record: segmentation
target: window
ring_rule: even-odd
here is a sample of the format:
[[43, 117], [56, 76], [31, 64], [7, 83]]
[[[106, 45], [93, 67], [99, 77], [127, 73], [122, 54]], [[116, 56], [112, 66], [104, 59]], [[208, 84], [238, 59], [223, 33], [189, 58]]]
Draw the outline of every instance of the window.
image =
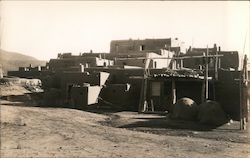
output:
[[157, 63], [158, 62], [154, 61], [154, 68], [157, 68]]
[[144, 49], [144, 45], [140, 45], [140, 51], [143, 51]]
[[160, 96], [161, 90], [161, 83], [159, 82], [152, 82], [151, 87], [151, 95], [154, 96]]

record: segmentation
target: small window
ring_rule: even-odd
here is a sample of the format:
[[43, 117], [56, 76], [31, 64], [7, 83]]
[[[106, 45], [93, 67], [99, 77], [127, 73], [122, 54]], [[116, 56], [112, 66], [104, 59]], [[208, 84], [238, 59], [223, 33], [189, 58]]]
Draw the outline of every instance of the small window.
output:
[[161, 92], [161, 83], [159, 82], [152, 82], [151, 87], [151, 95], [154, 96], [160, 96]]
[[154, 61], [154, 68], [157, 68], [157, 63], [158, 62]]
[[143, 51], [144, 49], [144, 45], [140, 45], [140, 51]]

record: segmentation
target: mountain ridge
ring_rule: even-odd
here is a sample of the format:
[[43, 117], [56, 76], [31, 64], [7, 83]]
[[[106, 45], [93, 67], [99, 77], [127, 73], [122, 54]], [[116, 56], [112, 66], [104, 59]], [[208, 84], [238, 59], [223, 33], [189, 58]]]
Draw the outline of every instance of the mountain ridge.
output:
[[31, 64], [33, 66], [45, 66], [46, 62], [47, 61], [39, 60], [31, 56], [25, 55], [20, 53], [7, 51], [2, 49], [0, 49], [0, 64], [2, 67], [2, 69], [5, 76], [7, 73], [7, 71], [14, 71], [18, 70], [19, 67], [27, 67]]

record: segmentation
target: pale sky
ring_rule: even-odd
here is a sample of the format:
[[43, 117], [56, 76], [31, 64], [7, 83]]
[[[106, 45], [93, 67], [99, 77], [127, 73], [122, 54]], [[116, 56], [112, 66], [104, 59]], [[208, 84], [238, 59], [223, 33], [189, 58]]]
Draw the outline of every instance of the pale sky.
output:
[[[14, 1], [1, 1], [1, 49], [17, 52], [29, 55], [42, 60], [48, 60], [51, 58], [56, 58], [58, 53], [65, 52], [71, 52], [74, 54], [79, 54], [79, 52], [87, 52], [91, 49], [95, 52], [109, 52], [110, 41], [117, 39], [130, 39], [161, 38], [178, 37], [181, 41], [185, 42], [185, 46], [193, 45], [195, 47], [213, 47], [214, 42], [221, 46], [221, 50], [235, 50], [240, 52], [249, 54], [249, 43], [250, 3], [247, 1], [229, 1], [213, 2], [193, 1], [187, 2], [179, 1], [175, 2], [171, 1], [139, 1], [135, 2], [129, 1], [97, 1], [93, 2], [87, 1]], [[244, 43], [246, 43], [244, 51]]]

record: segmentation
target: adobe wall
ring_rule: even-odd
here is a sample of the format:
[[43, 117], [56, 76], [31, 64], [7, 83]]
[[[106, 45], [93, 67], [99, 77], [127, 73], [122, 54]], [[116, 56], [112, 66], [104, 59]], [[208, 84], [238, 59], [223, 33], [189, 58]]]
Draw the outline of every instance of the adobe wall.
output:
[[98, 98], [100, 93], [101, 87], [99, 86], [73, 86], [70, 91], [70, 98], [67, 99], [69, 99], [71, 104], [72, 104], [73, 108], [81, 109], [85, 106], [86, 106], [98, 103]]
[[71, 93], [69, 94], [71, 94], [70, 98], [72, 106], [72, 108], [80, 109], [83, 108], [83, 107], [89, 105], [87, 104], [88, 96], [88, 87], [74, 87], [74, 85], [71, 89]]
[[90, 56], [82, 57], [84, 56], [76, 56], [68, 58], [62, 59], [52, 59], [50, 60], [48, 66], [49, 64], [49, 69], [52, 71], [63, 71], [67, 69], [78, 67], [79, 67], [80, 64], [87, 65], [88, 67], [105, 66], [113, 65], [113, 61], [107, 60], [108, 59], [103, 59], [96, 57], [92, 57], [91, 58], [91, 54], [87, 54], [90, 55]]
[[99, 74], [93, 73], [95, 74], [90, 74], [77, 72], [69, 72], [65, 73], [66, 72], [62, 73], [58, 73], [57, 75], [59, 79], [58, 82], [60, 83], [60, 87], [62, 94], [63, 98], [67, 98], [68, 94], [69, 96], [68, 88], [69, 86], [74, 85], [83, 85], [83, 83], [89, 83], [91, 85], [99, 85], [100, 81]]
[[[143, 67], [141, 68], [145, 67], [145, 59], [127, 59], [125, 60], [120, 60], [116, 61], [116, 65], [121, 66], [125, 65], [134, 66]], [[151, 68], [152, 66], [152, 62], [150, 66]]]
[[109, 84], [104, 88], [102, 89], [101, 94], [101, 98], [105, 101], [111, 104], [117, 108], [120, 108], [128, 110], [138, 110], [139, 101], [140, 97], [140, 87], [135, 86], [137, 85], [123, 84]]
[[24, 78], [40, 78], [39, 75], [40, 77], [42, 73], [39, 71], [8, 71], [7, 75], [10, 76], [14, 76]]
[[219, 71], [219, 81], [216, 85], [215, 91], [216, 95], [216, 99], [222, 106], [225, 111], [232, 117], [237, 120], [239, 119], [240, 109], [240, 89], [239, 79], [239, 71], [221, 71], [223, 70]]
[[111, 41], [110, 48], [110, 52], [111, 54], [116, 53], [116, 54], [121, 53], [127, 53], [133, 51], [152, 51], [161, 49], [165, 48], [176, 47], [180, 47], [180, 41], [179, 43], [178, 39], [173, 39], [170, 38], [166, 39], [154, 39], [136, 40], [115, 40]]

